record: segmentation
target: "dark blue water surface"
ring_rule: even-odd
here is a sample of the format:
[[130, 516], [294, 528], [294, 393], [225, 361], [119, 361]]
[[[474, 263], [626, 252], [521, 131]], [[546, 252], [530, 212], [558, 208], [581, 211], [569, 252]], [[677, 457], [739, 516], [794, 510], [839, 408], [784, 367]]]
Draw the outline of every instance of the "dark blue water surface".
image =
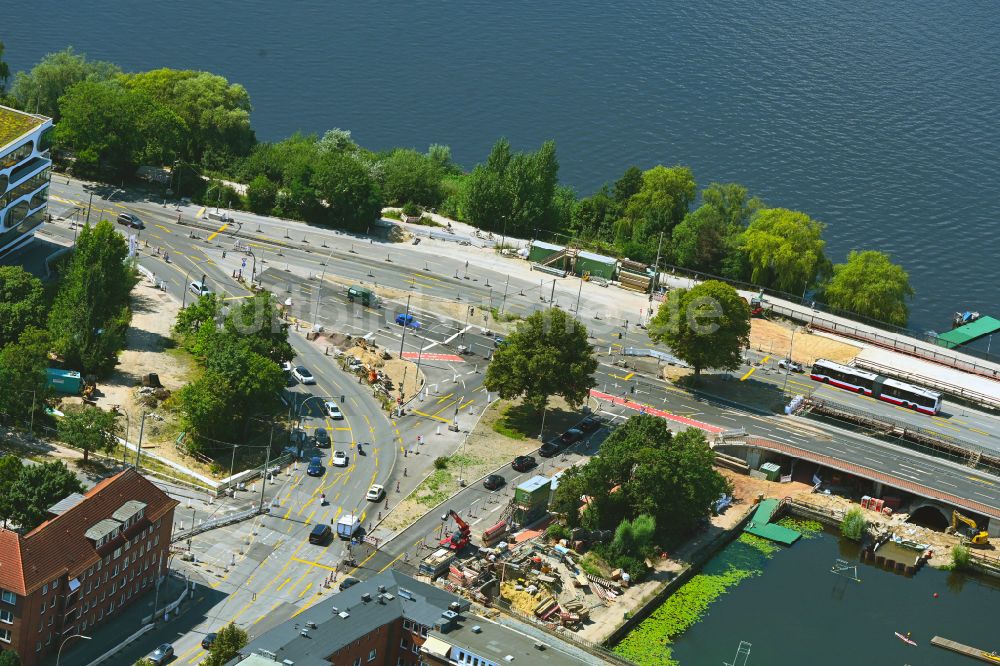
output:
[[979, 0], [957, 3], [829, 0], [821, 3], [745, 0], [600, 2], [593, 0], [485, 3], [452, 0], [360, 3], [319, 0], [126, 3], [41, 0], [3, 4], [0, 31], [12, 69], [28, 68], [45, 53], [71, 44], [92, 57], [114, 61], [129, 70], [169, 67], [207, 69], [247, 86], [255, 107], [253, 121], [261, 139], [279, 139], [294, 131], [321, 132], [334, 126], [348, 129], [368, 148], [449, 144], [457, 161], [468, 167], [484, 158], [496, 137], [506, 134], [517, 148], [533, 148], [549, 137], [557, 140], [562, 180], [586, 195], [630, 165], [687, 164], [700, 182], [740, 181], [770, 204], [799, 209], [826, 223], [829, 253], [838, 262], [852, 249], [884, 249], [908, 269], [917, 290], [912, 319], [914, 326], [944, 330], [954, 309], [974, 308], [1000, 316], [1000, 290], [995, 275], [1000, 216], [1000, 16], [995, 3]]

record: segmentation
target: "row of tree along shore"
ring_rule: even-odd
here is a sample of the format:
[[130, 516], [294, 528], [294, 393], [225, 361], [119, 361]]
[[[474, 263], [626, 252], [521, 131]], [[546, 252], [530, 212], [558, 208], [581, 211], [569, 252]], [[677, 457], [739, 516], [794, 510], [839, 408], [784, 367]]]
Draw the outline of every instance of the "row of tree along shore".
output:
[[[118, 184], [134, 176], [139, 165], [171, 166], [171, 177], [164, 189], [200, 202], [363, 232], [385, 206], [405, 206], [407, 210], [432, 209], [486, 231], [526, 238], [560, 238], [563, 242], [646, 263], [656, 259], [685, 268], [795, 294], [805, 294], [828, 305], [896, 325], [906, 325], [909, 299], [913, 294], [906, 271], [877, 250], [851, 252], [844, 263], [834, 264], [825, 252], [824, 225], [803, 212], [770, 206], [736, 183], [711, 183], [699, 192], [691, 168], [680, 166], [629, 167], [620, 177], [585, 197], [559, 182], [555, 142], [549, 141], [534, 151], [518, 152], [501, 137], [483, 162], [466, 172], [452, 161], [448, 146], [433, 145], [425, 152], [404, 148], [373, 152], [354, 143], [348, 130], [332, 129], [321, 136], [296, 134], [279, 142], [258, 142], [250, 122], [251, 103], [246, 89], [208, 72], [166, 69], [128, 74], [112, 63], [92, 61], [70, 49], [48, 55], [28, 72], [5, 73], [0, 45], [0, 95], [7, 104], [56, 119], [56, 158], [78, 175]], [[223, 181], [246, 183], [245, 192], [239, 193]]]

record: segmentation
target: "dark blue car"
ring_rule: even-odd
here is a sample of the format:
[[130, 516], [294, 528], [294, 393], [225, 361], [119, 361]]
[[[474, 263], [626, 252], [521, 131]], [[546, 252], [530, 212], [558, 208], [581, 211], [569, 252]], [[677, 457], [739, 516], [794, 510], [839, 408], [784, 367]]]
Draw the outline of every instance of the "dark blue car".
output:
[[311, 459], [306, 471], [309, 476], [321, 476], [324, 471], [322, 460], [319, 456], [313, 456]]
[[419, 329], [421, 325], [420, 322], [415, 319], [413, 315], [411, 315], [400, 313], [395, 318], [395, 324], [402, 326], [407, 326], [414, 329]]

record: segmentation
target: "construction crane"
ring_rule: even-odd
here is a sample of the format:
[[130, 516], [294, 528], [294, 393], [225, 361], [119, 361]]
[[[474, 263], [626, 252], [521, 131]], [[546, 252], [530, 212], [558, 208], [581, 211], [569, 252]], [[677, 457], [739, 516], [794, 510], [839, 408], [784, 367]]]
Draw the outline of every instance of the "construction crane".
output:
[[968, 534], [963, 535], [971, 545], [978, 546], [989, 546], [988, 532], [979, 530], [976, 522], [970, 518], [960, 513], [956, 510], [953, 510], [951, 525], [952, 530], [959, 534], [958, 522], [965, 524], [968, 528]]
[[449, 510], [449, 514], [455, 521], [458, 529], [450, 535], [440, 540], [439, 546], [448, 548], [453, 551], [460, 551], [469, 543], [471, 535], [471, 530], [469, 525], [453, 510]]

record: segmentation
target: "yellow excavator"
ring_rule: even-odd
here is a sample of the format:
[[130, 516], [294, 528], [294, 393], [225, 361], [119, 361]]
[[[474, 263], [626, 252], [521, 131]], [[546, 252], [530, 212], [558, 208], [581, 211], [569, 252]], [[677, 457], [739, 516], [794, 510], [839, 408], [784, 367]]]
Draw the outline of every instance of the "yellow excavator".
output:
[[963, 535], [971, 545], [984, 547], [989, 545], [988, 532], [979, 530], [975, 521], [957, 511], [953, 511], [951, 525], [953, 531], [962, 534], [958, 527], [958, 523], [962, 523], [968, 527], [968, 533]]

